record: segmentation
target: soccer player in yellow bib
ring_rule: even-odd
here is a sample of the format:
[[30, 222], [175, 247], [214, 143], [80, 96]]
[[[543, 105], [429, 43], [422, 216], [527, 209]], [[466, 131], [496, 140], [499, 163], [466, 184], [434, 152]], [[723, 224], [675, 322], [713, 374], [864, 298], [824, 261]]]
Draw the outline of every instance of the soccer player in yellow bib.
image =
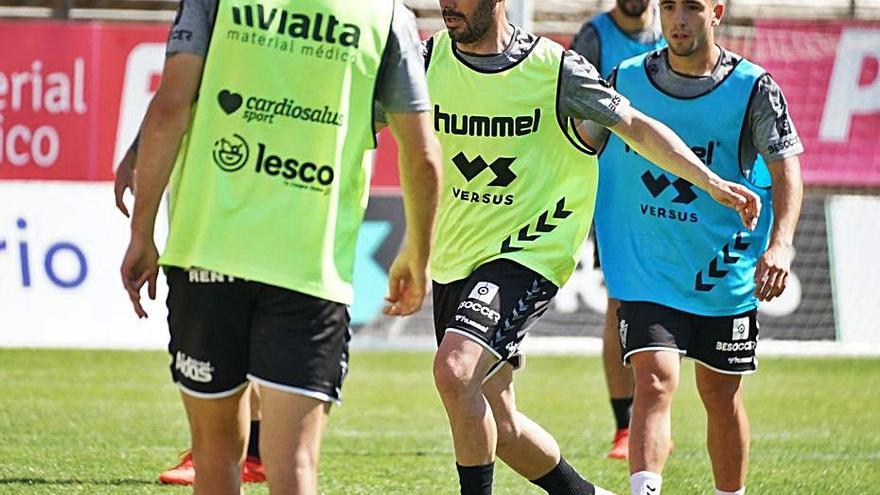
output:
[[[214, 15], [201, 15], [201, 24], [213, 34], [204, 46], [168, 57], [160, 87], [149, 108], [141, 132], [130, 243], [121, 268], [122, 280], [138, 316], [146, 317], [139, 294], [145, 284], [153, 299], [159, 264], [167, 276], [172, 379], [178, 384], [190, 424], [196, 494], [238, 495], [248, 433], [247, 387], [259, 387], [262, 419], [260, 449], [270, 494], [316, 495], [319, 448], [330, 405], [340, 401], [342, 383], [348, 369], [349, 315], [356, 238], [368, 197], [371, 148], [375, 147], [374, 99], [389, 116], [389, 125], [401, 146], [401, 170], [407, 237], [389, 273], [389, 314], [410, 314], [420, 307], [427, 288], [427, 265], [437, 192], [439, 160], [436, 139], [431, 135], [424, 75], [419, 64], [414, 22], [397, 0], [279, 0], [263, 4], [245, 0], [213, 2]], [[152, 238], [160, 199], [170, 177], [170, 234], [161, 259]], [[424, 95], [414, 104], [396, 105], [393, 95], [402, 91]], [[404, 37], [396, 36], [395, 19], [408, 23]], [[413, 52], [416, 64], [411, 64], [402, 52]], [[179, 32], [183, 38], [193, 39], [193, 31]]]
[[432, 261], [434, 320], [439, 347], [434, 362], [435, 383], [450, 421], [461, 495], [490, 495], [496, 455], [521, 475], [553, 495], [608, 493], [583, 479], [562, 457], [559, 446], [551, 435], [516, 409], [512, 373], [521, 361], [517, 348], [529, 329], [574, 269], [592, 217], [598, 178], [595, 151], [573, 133], [573, 119], [593, 121], [610, 128], [640, 154], [707, 191], [718, 202], [737, 209], [746, 227], [756, 222], [761, 203], [746, 187], [719, 179], [670, 129], [630, 107], [628, 101], [611, 88], [585, 59], [551, 41], [520, 30], [507, 22], [504, 0], [440, 0], [446, 28], [423, 44], [429, 89], [433, 98], [433, 127], [443, 147], [444, 175]]

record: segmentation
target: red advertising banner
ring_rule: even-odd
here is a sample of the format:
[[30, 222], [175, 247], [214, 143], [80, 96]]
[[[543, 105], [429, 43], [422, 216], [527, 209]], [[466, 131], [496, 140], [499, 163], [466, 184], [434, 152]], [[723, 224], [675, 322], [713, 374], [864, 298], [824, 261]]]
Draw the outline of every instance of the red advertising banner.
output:
[[[134, 118], [135, 133], [141, 116], [157, 83], [161, 71], [167, 26], [152, 24], [115, 24], [99, 23], [0, 21], [0, 46], [6, 47], [0, 61], [0, 179], [65, 180], [111, 180], [118, 131], [126, 127], [124, 120], [133, 105], [142, 109]], [[142, 100], [136, 106], [122, 98]]]
[[758, 21], [751, 58], [768, 70], [781, 87], [788, 101], [791, 114], [806, 150], [801, 159], [805, 182], [816, 185], [880, 186], [880, 69], [880, 23], [831, 23], [776, 21]]
[[[19, 48], [5, 51], [0, 60], [0, 179], [53, 180], [112, 180], [114, 167], [130, 143], [160, 78], [168, 26], [159, 24], [0, 21], [0, 46]], [[817, 185], [880, 186], [880, 23], [779, 21], [758, 21], [752, 36], [722, 41], [766, 68], [782, 86], [797, 128], [807, 150], [801, 159], [807, 184]], [[395, 188], [399, 185], [394, 141], [386, 130], [380, 135], [373, 186], [380, 188]], [[551, 36], [564, 44], [571, 36]]]
[[86, 167], [96, 159], [94, 133], [98, 90], [95, 80], [97, 58], [93, 50], [92, 36], [93, 26], [82, 24], [60, 24], [5, 22], [0, 25], [0, 46], [5, 47], [3, 56], [0, 60], [0, 178], [21, 179], [53, 179], [86, 178]]

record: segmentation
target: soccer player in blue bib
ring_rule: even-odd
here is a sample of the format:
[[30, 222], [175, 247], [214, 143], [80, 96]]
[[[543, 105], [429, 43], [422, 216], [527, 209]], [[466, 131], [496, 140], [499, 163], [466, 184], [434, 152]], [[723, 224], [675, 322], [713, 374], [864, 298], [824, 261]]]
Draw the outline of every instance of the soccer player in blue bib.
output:
[[[626, 59], [659, 49], [667, 46], [660, 23], [657, 3], [651, 0], [618, 0], [610, 11], [600, 13], [584, 23], [572, 41], [570, 48], [585, 58], [598, 69], [603, 78], [608, 78], [615, 67]], [[621, 349], [617, 333], [617, 310], [620, 301], [608, 297], [605, 322], [602, 335], [603, 343], [602, 353], [603, 367], [616, 423], [616, 430], [608, 457], [614, 459], [628, 459], [628, 437], [633, 397], [633, 373], [620, 362]], [[594, 242], [594, 268], [601, 268], [597, 250]]]
[[612, 76], [616, 89], [644, 112], [675, 130], [710, 169], [725, 179], [744, 185], [760, 196], [765, 209], [754, 230], [743, 229], [736, 215], [715, 206], [711, 199], [683, 179], [664, 172], [637, 154], [615, 135], [610, 136], [600, 158], [600, 181], [595, 219], [599, 251], [610, 296], [621, 301], [618, 325], [624, 361], [634, 368], [635, 392], [629, 444], [632, 495], [660, 495], [661, 473], [669, 453], [671, 401], [678, 384], [681, 355], [696, 360], [696, 385], [708, 415], [708, 446], [718, 495], [744, 494], [749, 445], [749, 425], [742, 400], [741, 376], [756, 371], [757, 302], [770, 300], [784, 292], [793, 256], [793, 237], [803, 195], [798, 156], [803, 150], [779, 89], [764, 69], [715, 44], [715, 31], [725, 7], [715, 0], [660, 0], [661, 24], [670, 47], [624, 61]]

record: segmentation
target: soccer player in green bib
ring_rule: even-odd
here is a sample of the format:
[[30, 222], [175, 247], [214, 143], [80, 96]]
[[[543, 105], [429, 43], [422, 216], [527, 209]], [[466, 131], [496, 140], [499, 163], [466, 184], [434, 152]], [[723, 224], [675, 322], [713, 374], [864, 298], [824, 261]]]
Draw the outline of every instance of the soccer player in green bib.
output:
[[[149, 108], [141, 132], [130, 243], [121, 268], [123, 282], [138, 316], [147, 316], [139, 300], [143, 285], [154, 299], [158, 265], [163, 265], [167, 278], [172, 377], [180, 389], [190, 425], [196, 494], [238, 495], [248, 433], [247, 394], [249, 383], [260, 389], [262, 419], [260, 449], [270, 494], [316, 495], [319, 446], [330, 405], [341, 401], [341, 387], [348, 367], [349, 317], [356, 238], [368, 197], [371, 148], [375, 147], [374, 98], [389, 117], [387, 121], [401, 146], [401, 173], [407, 229], [406, 240], [390, 270], [387, 314], [406, 315], [419, 309], [427, 288], [427, 267], [439, 176], [439, 150], [430, 129], [426, 85], [419, 58], [414, 21], [396, 0], [280, 0], [269, 2], [219, 0], [200, 21], [211, 33], [203, 49], [184, 50], [167, 58], [160, 87]], [[161, 259], [152, 238], [160, 198], [170, 178], [170, 234]], [[393, 96], [402, 91], [423, 96], [403, 106]], [[174, 30], [172, 35], [191, 40], [195, 31]], [[402, 20], [409, 25], [401, 36], [394, 23]]]
[[553, 495], [608, 493], [583, 479], [561, 456], [559, 445], [549, 433], [517, 410], [514, 399], [513, 370], [522, 362], [517, 348], [531, 325], [546, 311], [552, 298], [573, 271], [592, 218], [598, 178], [595, 151], [573, 133], [573, 119], [593, 121], [610, 128], [640, 154], [707, 191], [719, 202], [737, 209], [744, 224], [751, 227], [761, 210], [757, 196], [743, 186], [723, 181], [700, 162], [693, 152], [665, 126], [630, 107], [628, 101], [602, 80], [595, 68], [580, 56], [547, 39], [520, 30], [507, 22], [503, 0], [440, 0], [446, 28], [423, 44], [428, 82], [433, 101], [433, 128], [443, 146], [444, 175], [432, 261], [434, 320], [439, 347], [434, 360], [434, 378], [451, 426], [461, 495], [490, 495], [496, 455], [521, 475]]

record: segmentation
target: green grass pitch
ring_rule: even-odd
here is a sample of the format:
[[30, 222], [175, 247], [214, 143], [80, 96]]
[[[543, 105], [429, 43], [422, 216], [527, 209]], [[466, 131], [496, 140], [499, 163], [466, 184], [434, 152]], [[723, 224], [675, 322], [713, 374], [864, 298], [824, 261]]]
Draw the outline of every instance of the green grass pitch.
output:
[[[164, 353], [50, 350], [0, 350], [0, 494], [184, 494], [187, 488], [161, 486], [155, 480], [158, 472], [174, 463], [178, 452], [187, 446], [188, 438], [182, 407], [166, 370], [169, 359]], [[880, 359], [762, 359], [760, 372], [746, 379], [746, 398], [754, 432], [748, 486], [750, 494], [880, 494]], [[431, 382], [431, 354], [355, 351], [346, 385], [344, 407], [333, 409], [323, 449], [320, 478], [321, 492], [327, 495], [455, 494], [457, 486], [446, 419]], [[516, 380], [520, 408], [556, 436], [567, 459], [591, 480], [618, 493], [628, 494], [627, 465], [604, 458], [612, 435], [612, 419], [598, 357], [533, 356]], [[687, 360], [673, 414], [673, 434], [676, 446], [665, 471], [664, 494], [712, 494], [709, 462], [704, 446], [705, 418], [693, 384], [693, 365]], [[496, 494], [543, 494], [500, 463], [496, 471]], [[247, 494], [265, 494], [265, 486], [247, 485]]]

